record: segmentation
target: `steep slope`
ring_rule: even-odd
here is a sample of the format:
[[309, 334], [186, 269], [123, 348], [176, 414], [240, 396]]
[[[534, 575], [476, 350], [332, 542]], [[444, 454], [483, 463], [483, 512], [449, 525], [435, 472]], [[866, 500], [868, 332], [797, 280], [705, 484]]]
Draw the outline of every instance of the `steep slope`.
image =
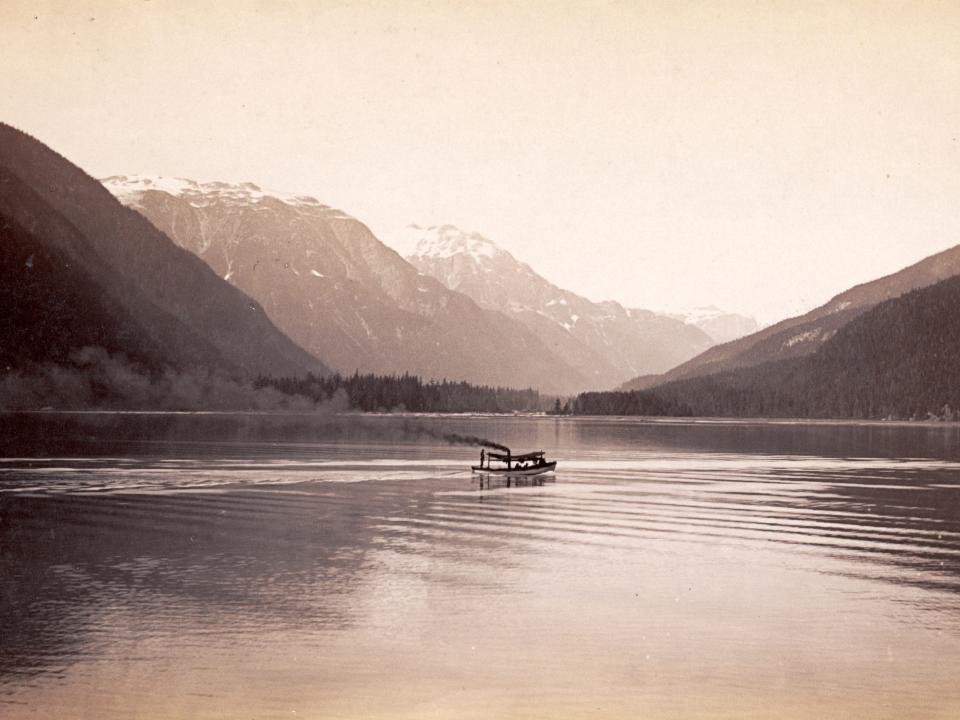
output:
[[[176, 365], [175, 354], [160, 346], [130, 316], [121, 305], [101, 291], [101, 287], [82, 266], [61, 250], [23, 228], [4, 211], [0, 211], [0, 302], [5, 311], [0, 314], [0, 368], [26, 368], [42, 362], [62, 363], [69, 360], [71, 353], [86, 347], [100, 347], [112, 353], [123, 352], [135, 362], [150, 365], [158, 361]], [[0, 205], [11, 196], [10, 179], [5, 170], [0, 167]], [[216, 354], [200, 341], [196, 347], [211, 353], [210, 361], [216, 362]]]
[[359, 221], [312, 198], [265, 191], [252, 184], [200, 183], [188, 180], [135, 177], [105, 178], [104, 185], [129, 207], [134, 208], [186, 249], [203, 259], [217, 274], [258, 300], [276, 324], [304, 347], [319, 354], [337, 370], [387, 373], [407, 371], [429, 378], [446, 378], [559, 392], [585, 388], [588, 382], [520, 323], [479, 307], [470, 299], [421, 274], [381, 242]]
[[624, 389], [638, 389], [690, 377], [696, 377], [743, 367], [748, 367], [775, 360], [806, 356], [814, 352], [843, 326], [879, 303], [918, 288], [922, 288], [960, 273], [960, 245], [924, 259], [898, 272], [852, 288], [836, 296], [827, 303], [801, 316], [785, 320], [751, 335], [712, 348], [661, 376], [638, 378], [624, 385]]
[[[3, 354], [8, 363], [59, 359], [73, 346], [95, 343], [137, 358], [154, 369], [165, 366], [177, 369], [196, 367], [244, 378], [259, 372], [293, 374], [327, 371], [325, 367], [275, 328], [256, 303], [214, 275], [204, 264], [178, 247], [137, 214], [123, 207], [94, 179], [37, 140], [9, 126], [0, 124], [0, 212], [4, 236], [4, 294], [19, 306], [6, 320], [11, 335], [6, 335]], [[37, 285], [37, 277], [42, 274], [47, 288], [42, 293]], [[25, 330], [19, 321], [39, 323]]]
[[661, 372], [707, 348], [712, 343], [705, 333], [680, 321], [644, 310], [626, 309], [614, 301], [595, 303], [552, 284], [489, 240], [476, 233], [467, 233], [451, 225], [423, 228], [413, 225], [405, 231], [410, 235], [399, 243], [416, 247], [408, 259], [421, 272], [437, 279], [450, 289], [466, 294], [484, 307], [502, 312], [522, 322], [550, 348], [563, 357], [588, 378], [594, 388], [611, 387], [638, 373]]
[[679, 380], [644, 391], [584, 395], [576, 403], [578, 411], [589, 413], [691, 414], [705, 416], [771, 416], [849, 418], [928, 418], [957, 419], [960, 400], [960, 318], [960, 277], [954, 277], [873, 306], [840, 329], [813, 354], [705, 376]]

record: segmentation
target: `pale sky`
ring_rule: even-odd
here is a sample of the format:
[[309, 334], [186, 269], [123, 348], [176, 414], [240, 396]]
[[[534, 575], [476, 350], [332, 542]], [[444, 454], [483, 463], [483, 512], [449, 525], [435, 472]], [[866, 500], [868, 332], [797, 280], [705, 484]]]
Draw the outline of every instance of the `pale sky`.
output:
[[555, 283], [590, 297], [658, 310], [712, 304], [769, 322], [813, 307], [850, 286], [896, 270], [960, 241], [960, 3], [807, 2], [336, 2], [0, 1], [0, 118], [32, 134], [94, 175], [147, 174], [254, 182], [264, 187], [313, 195], [364, 220], [382, 238], [411, 222], [423, 225], [449, 223], [487, 235]]

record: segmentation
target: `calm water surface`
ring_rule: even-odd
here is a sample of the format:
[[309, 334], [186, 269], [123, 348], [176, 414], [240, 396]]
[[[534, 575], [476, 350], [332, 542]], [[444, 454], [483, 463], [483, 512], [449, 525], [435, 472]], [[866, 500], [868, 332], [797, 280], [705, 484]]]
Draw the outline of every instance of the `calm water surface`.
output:
[[[0, 418], [0, 718], [959, 718], [960, 711], [960, 428], [948, 426], [657, 423], [611, 419], [194, 416], [49, 414]], [[560, 460], [559, 473], [540, 483], [482, 485], [464, 469], [479, 452], [444, 444], [428, 434], [447, 431], [487, 436], [520, 450], [543, 449]]]

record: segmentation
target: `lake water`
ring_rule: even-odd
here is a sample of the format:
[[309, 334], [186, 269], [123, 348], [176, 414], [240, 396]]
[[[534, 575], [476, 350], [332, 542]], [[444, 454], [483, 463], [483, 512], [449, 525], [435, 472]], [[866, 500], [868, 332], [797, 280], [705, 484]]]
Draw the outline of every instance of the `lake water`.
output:
[[[960, 430], [955, 426], [642, 422], [637, 420], [512, 417], [427, 418], [306, 416], [48, 414], [0, 417], [0, 715], [15, 718], [906, 718], [960, 718]], [[480, 452], [445, 444], [435, 436], [448, 431], [485, 436], [520, 450], [544, 449], [561, 463], [556, 474], [541, 482], [483, 484], [464, 469]]]

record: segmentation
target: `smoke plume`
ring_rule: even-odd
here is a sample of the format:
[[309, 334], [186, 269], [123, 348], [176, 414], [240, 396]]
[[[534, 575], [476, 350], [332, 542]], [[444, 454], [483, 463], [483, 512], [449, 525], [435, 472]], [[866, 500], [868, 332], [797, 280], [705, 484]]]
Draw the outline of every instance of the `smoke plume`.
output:
[[481, 446], [499, 450], [509, 453], [511, 448], [487, 439], [471, 435], [463, 435], [455, 433], [442, 433], [441, 436], [451, 444], [458, 444], [476, 446]]
[[465, 435], [437, 430], [411, 422], [407, 422], [402, 425], [403, 432], [410, 435], [429, 437], [445, 441], [451, 444], [492, 448], [503, 452], [510, 453], [510, 448], [506, 446], [488, 439], [472, 435]]

